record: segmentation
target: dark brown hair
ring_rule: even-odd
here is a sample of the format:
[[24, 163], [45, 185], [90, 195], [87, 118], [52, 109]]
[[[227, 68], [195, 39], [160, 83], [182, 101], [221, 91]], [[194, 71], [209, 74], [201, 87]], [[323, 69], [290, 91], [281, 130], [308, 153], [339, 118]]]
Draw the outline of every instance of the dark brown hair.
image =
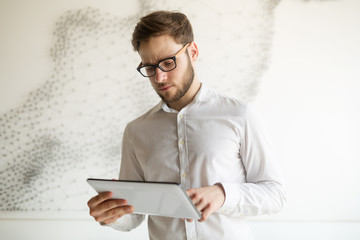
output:
[[193, 41], [193, 33], [191, 25], [187, 17], [183, 13], [171, 11], [155, 11], [145, 16], [140, 19], [135, 28], [132, 37], [132, 44], [135, 51], [138, 51], [140, 46], [141, 42], [145, 42], [149, 41], [153, 37], [157, 37], [163, 35], [169, 35], [173, 38], [176, 43], [180, 43], [184, 45]]

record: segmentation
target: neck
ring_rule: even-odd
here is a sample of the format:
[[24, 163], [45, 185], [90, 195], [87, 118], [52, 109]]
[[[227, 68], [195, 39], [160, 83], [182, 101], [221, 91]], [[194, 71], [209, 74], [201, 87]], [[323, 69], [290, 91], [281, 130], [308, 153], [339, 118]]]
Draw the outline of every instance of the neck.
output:
[[200, 89], [201, 85], [201, 84], [196, 77], [195, 77], [191, 86], [186, 93], [182, 98], [175, 102], [171, 103], [168, 104], [169, 107], [178, 111], [179, 111], [186, 106], [191, 102], [192, 102], [194, 98]]

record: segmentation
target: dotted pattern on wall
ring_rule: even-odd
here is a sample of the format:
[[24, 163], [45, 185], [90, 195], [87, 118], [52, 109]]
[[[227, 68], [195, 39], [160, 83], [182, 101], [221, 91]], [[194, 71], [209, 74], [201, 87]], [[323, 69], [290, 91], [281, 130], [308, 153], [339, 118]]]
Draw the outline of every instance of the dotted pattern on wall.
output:
[[149, 11], [159, 9], [179, 10], [187, 14], [193, 24], [196, 41], [200, 49], [200, 56], [197, 66], [200, 80], [217, 91], [246, 100], [252, 100], [256, 95], [262, 73], [266, 68], [271, 42], [273, 18], [273, 10], [278, 1], [274, 0], [263, 1], [229, 0], [226, 5], [213, 1], [181, 1], [149, 0], [140, 2], [141, 9], [131, 17], [125, 18], [112, 15], [90, 7], [66, 12], [55, 24], [53, 47], [50, 52], [54, 65], [51, 76], [42, 86], [31, 92], [23, 105], [0, 116], [0, 211], [82, 211], [87, 209], [86, 202], [92, 193], [85, 182], [87, 177], [113, 178], [117, 176], [120, 164], [122, 132], [127, 122], [144, 112], [159, 101], [147, 80], [141, 77], [135, 69], [139, 62], [137, 54], [132, 51], [130, 40], [132, 31], [139, 17]]

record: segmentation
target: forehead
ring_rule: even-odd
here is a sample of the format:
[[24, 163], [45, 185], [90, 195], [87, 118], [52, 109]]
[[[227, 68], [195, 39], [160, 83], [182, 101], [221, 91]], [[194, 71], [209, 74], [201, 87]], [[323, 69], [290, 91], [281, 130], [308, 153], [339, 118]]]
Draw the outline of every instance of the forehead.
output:
[[173, 56], [182, 46], [181, 44], [176, 43], [172, 37], [168, 35], [161, 35], [163, 36], [154, 37], [149, 40], [149, 41], [141, 43], [139, 49], [139, 53], [141, 60], [143, 64], [154, 64], [163, 59], [169, 57]]

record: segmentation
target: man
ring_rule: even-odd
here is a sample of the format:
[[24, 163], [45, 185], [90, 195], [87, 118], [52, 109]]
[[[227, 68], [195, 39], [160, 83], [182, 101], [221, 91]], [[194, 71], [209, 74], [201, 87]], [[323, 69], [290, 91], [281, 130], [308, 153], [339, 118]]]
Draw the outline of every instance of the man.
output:
[[[219, 95], [208, 89], [199, 82], [195, 70], [195, 65], [199, 52], [193, 38], [192, 27], [184, 14], [176, 12], [156, 11], [142, 18], [134, 30], [132, 44], [142, 60], [137, 70], [144, 76], [148, 78], [162, 101], [145, 114], [128, 124], [124, 131], [120, 175], [120, 180], [163, 181], [180, 183], [202, 215], [201, 220], [195, 221], [156, 216], [148, 216], [149, 239], [251, 239], [251, 233], [245, 217], [278, 212], [284, 206], [285, 196], [279, 171], [260, 126], [249, 104], [245, 104], [237, 100]], [[90, 215], [97, 221], [123, 231], [128, 231], [138, 226], [144, 219], [144, 215], [132, 214], [134, 210], [124, 199], [110, 200], [112, 193], [106, 192], [98, 195], [89, 200]]]

